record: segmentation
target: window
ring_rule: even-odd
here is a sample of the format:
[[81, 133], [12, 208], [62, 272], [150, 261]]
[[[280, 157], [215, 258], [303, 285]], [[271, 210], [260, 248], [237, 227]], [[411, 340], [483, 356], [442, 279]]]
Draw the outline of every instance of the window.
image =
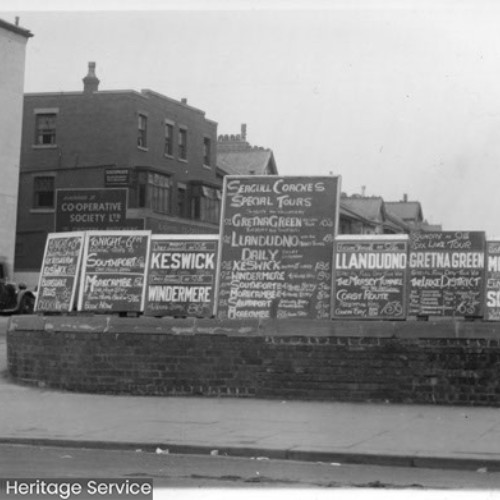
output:
[[220, 190], [205, 186], [200, 186], [196, 191], [195, 189], [191, 205], [191, 215], [193, 219], [217, 224], [219, 223], [221, 195]]
[[174, 132], [173, 125], [170, 123], [165, 123], [165, 137], [164, 154], [169, 156], [173, 156], [173, 130]]
[[171, 186], [171, 182], [168, 176], [149, 172], [142, 172], [139, 176], [139, 207], [152, 209], [154, 211], [162, 213], [170, 213]]
[[211, 165], [211, 142], [210, 138], [205, 137], [204, 140], [203, 146], [203, 150], [204, 160], [203, 158], [204, 165], [209, 166]]
[[138, 147], [147, 148], [147, 118], [145, 115], [139, 114], [138, 117], [138, 136], [137, 143]]
[[33, 208], [54, 208], [54, 200], [55, 196], [54, 185], [54, 176], [39, 176], [34, 178], [33, 201]]
[[180, 159], [182, 159], [186, 160], [187, 158], [187, 130], [185, 129], [180, 128], [179, 130], [178, 141], [178, 154]]
[[56, 145], [56, 121], [57, 113], [40, 113], [35, 115], [35, 125], [36, 129], [35, 144], [38, 145]]
[[187, 203], [187, 196], [186, 185], [184, 184], [178, 183], [177, 186], [177, 215], [180, 217], [186, 217]]

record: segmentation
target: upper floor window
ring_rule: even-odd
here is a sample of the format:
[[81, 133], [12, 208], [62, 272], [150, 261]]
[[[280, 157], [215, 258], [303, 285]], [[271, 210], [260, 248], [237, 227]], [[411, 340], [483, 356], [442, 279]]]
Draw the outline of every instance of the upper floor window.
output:
[[34, 177], [33, 198], [33, 208], [54, 208], [55, 197], [55, 193], [54, 186], [55, 180], [53, 176], [38, 176]]
[[178, 142], [178, 154], [180, 159], [182, 159], [186, 160], [187, 158], [187, 129], [181, 128], [179, 129]]
[[165, 135], [164, 154], [169, 156], [173, 156], [173, 139], [174, 129], [173, 124], [167, 122], [166, 124], [165, 122]]
[[35, 145], [56, 145], [56, 121], [57, 113], [37, 113], [35, 116]]
[[140, 114], [138, 116], [138, 131], [137, 144], [138, 146], [143, 148], [147, 148], [147, 116]]
[[164, 175], [150, 172], [142, 172], [139, 176], [139, 207], [148, 208], [161, 213], [170, 213], [171, 193], [171, 182], [169, 177]]
[[205, 137], [204, 139], [203, 146], [203, 161], [204, 165], [209, 166], [211, 165], [211, 142], [210, 138]]

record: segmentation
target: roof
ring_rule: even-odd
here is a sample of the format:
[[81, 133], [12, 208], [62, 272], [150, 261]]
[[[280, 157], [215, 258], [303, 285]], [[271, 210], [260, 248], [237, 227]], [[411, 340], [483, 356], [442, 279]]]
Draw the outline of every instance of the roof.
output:
[[33, 36], [33, 34], [28, 30], [15, 25], [1, 19], [0, 20], [0, 28], [3, 28], [14, 33], [21, 35], [27, 38], [29, 38]]
[[418, 222], [423, 220], [423, 214], [420, 202], [385, 202], [386, 209], [394, 215], [404, 220], [409, 220], [413, 221]]
[[341, 199], [345, 207], [349, 208], [354, 211], [366, 218], [372, 221], [380, 220], [380, 215], [383, 210], [383, 199], [379, 197], [368, 198], [364, 197], [346, 197]]
[[271, 150], [255, 149], [250, 149], [243, 151], [229, 151], [217, 153], [217, 166], [230, 175], [264, 175], [269, 172], [266, 171], [268, 166], [270, 166], [271, 174], [277, 174], [276, 166], [273, 154]]

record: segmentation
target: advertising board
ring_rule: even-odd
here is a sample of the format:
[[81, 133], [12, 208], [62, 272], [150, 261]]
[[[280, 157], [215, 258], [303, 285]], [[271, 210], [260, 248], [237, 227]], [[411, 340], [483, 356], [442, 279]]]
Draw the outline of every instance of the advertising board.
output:
[[69, 232], [67, 233], [49, 233], [47, 237], [38, 285], [38, 291], [35, 304], [35, 312], [69, 312], [73, 310], [74, 302], [84, 243], [84, 232]]
[[210, 317], [214, 314], [217, 254], [219, 237], [207, 235], [152, 235], [151, 240], [146, 293], [145, 314], [155, 316]]
[[485, 233], [478, 231], [443, 231], [439, 232], [419, 232], [410, 234], [409, 265], [409, 315], [421, 316], [466, 317], [478, 317], [483, 315], [484, 294]]
[[78, 310], [108, 313], [115, 312], [142, 312], [144, 308], [144, 295], [149, 252], [150, 236], [150, 231], [88, 231], [86, 235], [84, 249], [78, 305]]
[[219, 260], [217, 316], [222, 319], [282, 318], [330, 319], [333, 243], [338, 224], [340, 177], [274, 176], [225, 176], [224, 181], [223, 208], [221, 223], [221, 247]]
[[407, 295], [407, 276], [408, 236], [404, 235], [348, 235], [337, 237], [334, 243], [334, 269], [332, 302], [333, 318], [342, 319], [405, 319], [406, 315]]
[[500, 321], [500, 238], [486, 242], [486, 255], [485, 270], [486, 274], [485, 279], [485, 304], [484, 319], [490, 321]]

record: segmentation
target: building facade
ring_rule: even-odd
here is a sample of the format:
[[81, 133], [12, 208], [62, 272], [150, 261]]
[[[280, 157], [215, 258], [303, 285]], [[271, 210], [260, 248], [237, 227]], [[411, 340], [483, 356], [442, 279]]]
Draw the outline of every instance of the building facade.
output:
[[0, 205], [2, 209], [2, 216], [0, 220], [0, 258], [5, 266], [9, 278], [13, 277], [16, 229], [16, 219], [20, 156], [25, 64], [26, 47], [29, 39], [32, 35], [28, 30], [19, 27], [16, 19], [16, 24], [12, 24], [0, 19], [0, 105], [1, 109], [0, 118], [0, 160], [2, 181], [0, 185]]
[[144, 228], [156, 233], [218, 233], [222, 178], [216, 167], [217, 123], [206, 118], [204, 112], [189, 105], [185, 99], [178, 101], [150, 90], [135, 91], [131, 90], [101, 91], [95, 71], [95, 63], [89, 63], [88, 73], [83, 79], [83, 90], [78, 92], [26, 94], [24, 100], [16, 253], [16, 274], [31, 284], [39, 273], [46, 236], [55, 229], [57, 190], [68, 189], [123, 189], [127, 191], [126, 218], [142, 222]]

